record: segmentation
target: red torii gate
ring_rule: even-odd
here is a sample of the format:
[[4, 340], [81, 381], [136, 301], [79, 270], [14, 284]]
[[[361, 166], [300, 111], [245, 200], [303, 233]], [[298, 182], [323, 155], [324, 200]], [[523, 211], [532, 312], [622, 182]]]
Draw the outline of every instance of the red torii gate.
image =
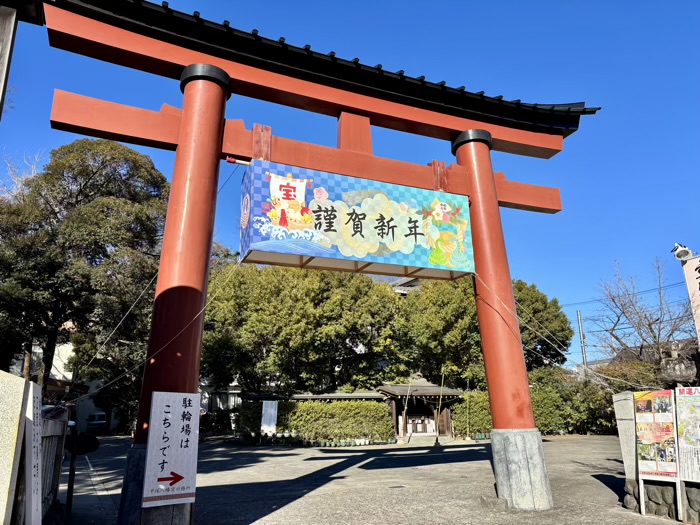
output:
[[[492, 446], [498, 494], [516, 508], [536, 510], [550, 508], [552, 503], [539, 432], [535, 426], [499, 210], [499, 206], [548, 213], [561, 211], [560, 190], [508, 181], [502, 173], [493, 173], [489, 149], [547, 159], [562, 150], [564, 137], [576, 131], [580, 116], [597, 111], [580, 104], [543, 106], [492, 98], [417, 79], [348, 61], [302, 49], [232, 29], [226, 21], [221, 25], [171, 10], [167, 4], [120, 0], [107, 7], [96, 0], [61, 0], [43, 7], [52, 46], [179, 80], [185, 97], [182, 110], [167, 106], [155, 113], [56, 90], [51, 120], [54, 128], [177, 151], [153, 316], [153, 324], [134, 448], [129, 458], [119, 523], [133, 522], [139, 515], [128, 503], [140, 501], [139, 471], [146, 439], [152, 391], [197, 392], [202, 330], [220, 159], [230, 156], [240, 160], [259, 158], [283, 164], [427, 189], [437, 189], [470, 197], [476, 280], [476, 298], [493, 420]], [[330, 148], [272, 136], [270, 128], [257, 125], [249, 132], [241, 121], [224, 120], [225, 103], [231, 92], [338, 117], [338, 148]], [[425, 166], [377, 157], [372, 154], [371, 124], [451, 141], [457, 164], [435, 161]], [[275, 53], [296, 65], [294, 72], [278, 62], [266, 61], [266, 54]], [[245, 48], [241, 53], [224, 46], [228, 36]], [[325, 67], [334, 73], [329, 79], [316, 74]], [[346, 82], [352, 75], [365, 81], [360, 86]]]

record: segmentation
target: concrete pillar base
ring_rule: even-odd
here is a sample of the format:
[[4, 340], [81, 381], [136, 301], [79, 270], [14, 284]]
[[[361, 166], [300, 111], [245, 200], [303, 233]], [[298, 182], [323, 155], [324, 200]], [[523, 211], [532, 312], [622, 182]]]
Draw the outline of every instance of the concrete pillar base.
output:
[[146, 445], [135, 444], [128, 450], [126, 461], [117, 524], [120, 525], [140, 525], [141, 521], [141, 505], [143, 493], [143, 485], [145, 472], [146, 456]]
[[541, 435], [538, 429], [511, 430], [493, 429], [491, 433], [491, 440], [494, 472], [496, 480], [498, 497], [506, 500], [511, 508], [522, 510], [544, 510], [551, 509], [553, 505], [551, 490], [544, 458]]

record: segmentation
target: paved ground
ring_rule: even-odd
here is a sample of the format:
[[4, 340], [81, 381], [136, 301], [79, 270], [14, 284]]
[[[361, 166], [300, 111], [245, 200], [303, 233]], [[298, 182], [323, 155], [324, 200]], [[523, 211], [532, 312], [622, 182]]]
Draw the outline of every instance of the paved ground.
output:
[[[436, 525], [469, 524], [627, 524], [668, 525], [671, 521], [653, 517], [643, 517], [620, 507], [624, 479], [618, 439], [605, 436], [567, 436], [546, 439], [544, 446], [556, 509], [536, 514], [482, 507], [481, 496], [493, 497], [495, 492], [489, 444], [454, 443], [441, 448], [421, 447], [406, 445], [322, 449], [288, 448], [237, 448], [223, 440], [204, 442], [200, 447], [196, 516], [197, 523], [211, 525], [332, 525], [337, 524], [380, 525], [423, 524]], [[78, 525], [115, 523], [126, 451], [131, 442], [124, 438], [102, 438], [100, 451], [79, 459], [72, 520], [68, 522]]]

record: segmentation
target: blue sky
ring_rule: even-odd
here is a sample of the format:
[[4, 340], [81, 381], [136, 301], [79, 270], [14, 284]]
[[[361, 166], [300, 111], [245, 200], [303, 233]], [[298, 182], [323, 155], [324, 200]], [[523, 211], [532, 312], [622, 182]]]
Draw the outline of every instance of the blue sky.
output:
[[[611, 279], [617, 262], [625, 274], [637, 277], [640, 290], [655, 286], [654, 259], [659, 256], [664, 263], [668, 285], [682, 280], [681, 268], [669, 251], [678, 241], [700, 252], [700, 217], [693, 201], [700, 192], [700, 130], [700, 51], [700, 2], [685, 0], [662, 6], [656, 1], [612, 2], [601, 0], [567, 1], [420, 2], [416, 1], [292, 2], [227, 2], [223, 0], [169, 0], [171, 8], [185, 12], [200, 11], [202, 17], [216, 21], [230, 20], [233, 27], [245, 30], [257, 29], [268, 38], [286, 37], [286, 42], [352, 59], [417, 76], [525, 102], [560, 103], [581, 101], [604, 108], [598, 115], [582, 118], [580, 130], [565, 141], [564, 151], [548, 161], [494, 153], [494, 168], [512, 180], [561, 188], [564, 210], [556, 216], [504, 209], [502, 215], [513, 277], [532, 283], [565, 305], [599, 297], [600, 283]], [[179, 107], [182, 99], [177, 82], [50, 48], [45, 28], [20, 24], [9, 82], [14, 89], [10, 96], [14, 106], [0, 122], [0, 148], [17, 161], [41, 151], [46, 162], [50, 150], [80, 137], [50, 129], [49, 119], [54, 88], [149, 109], [158, 109], [164, 102]], [[255, 123], [270, 125], [275, 135], [331, 146], [337, 144], [335, 119], [233, 95], [227, 106], [228, 119], [243, 119], [248, 129]], [[374, 128], [374, 154], [422, 164], [435, 159], [452, 161], [448, 142]], [[221, 191], [217, 215], [217, 239], [237, 250], [241, 168]], [[161, 171], [170, 178], [175, 153], [137, 147], [151, 156]], [[576, 308], [581, 308], [587, 330], [595, 328], [585, 319], [595, 314], [595, 304], [574, 305], [565, 308], [575, 326]], [[221, 183], [231, 175], [232, 166], [222, 163]], [[683, 286], [668, 290], [672, 298], [683, 298]], [[579, 360], [578, 337], [572, 346], [573, 359]]]

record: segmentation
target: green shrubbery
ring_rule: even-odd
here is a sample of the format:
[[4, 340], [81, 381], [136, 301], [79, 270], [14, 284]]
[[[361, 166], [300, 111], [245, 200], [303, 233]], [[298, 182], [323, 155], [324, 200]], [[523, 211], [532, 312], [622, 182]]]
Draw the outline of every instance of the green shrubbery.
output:
[[[582, 381], [575, 378], [561, 368], [540, 368], [530, 373], [531, 395], [536, 424], [543, 434], [609, 434], [615, 432], [615, 423], [611, 389], [589, 381]], [[473, 391], [464, 395], [463, 400], [452, 408], [454, 433], [465, 437], [490, 432], [492, 423], [489, 403], [488, 392]]]
[[478, 391], [472, 391], [465, 394], [462, 402], [453, 406], [452, 411], [453, 427], [454, 433], [465, 437], [469, 437], [478, 434], [491, 432], [492, 424], [488, 392]]
[[244, 402], [240, 405], [239, 410], [238, 431], [243, 434], [259, 434], [261, 429], [262, 409], [262, 402], [257, 402]]
[[[653, 378], [655, 366], [644, 363], [622, 363], [601, 370], [607, 381], [582, 380], [570, 372], [558, 367], [543, 367], [530, 372], [531, 395], [536, 425], [543, 434], [613, 434], [616, 430], [612, 397], [613, 393], [628, 386], [625, 382], [617, 383], [616, 379], [638, 382], [647, 377]], [[278, 433], [290, 431], [307, 441], [320, 442], [338, 442], [363, 438], [375, 441], [388, 441], [394, 438], [393, 424], [388, 407], [383, 403], [367, 401], [302, 402], [280, 401], [278, 408]], [[492, 426], [488, 391], [472, 391], [465, 394], [462, 400], [452, 407], [453, 430], [458, 436], [469, 437], [490, 433]], [[244, 433], [259, 433], [262, 410], [262, 402], [247, 402], [240, 407], [239, 428]]]
[[[374, 441], [388, 441], [394, 437], [393, 425], [389, 409], [386, 404], [369, 401], [336, 401], [332, 402], [310, 401], [304, 402], [280, 401], [278, 405], [277, 434], [288, 431], [294, 432], [305, 441], [340, 441], [365, 438]], [[239, 428], [242, 433], [259, 433], [262, 414], [262, 402], [245, 402], [240, 409]]]
[[203, 437], [206, 436], [216, 435], [230, 433], [232, 429], [232, 419], [236, 417], [237, 413], [236, 409], [231, 410], [224, 410], [213, 412], [208, 412], [200, 417], [200, 433]]
[[298, 403], [289, 418], [289, 428], [295, 431], [304, 439], [312, 441], [338, 441], [364, 438], [374, 441], [388, 441], [394, 437], [393, 425], [389, 409], [386, 404], [369, 401], [338, 401], [330, 403], [313, 401]]

